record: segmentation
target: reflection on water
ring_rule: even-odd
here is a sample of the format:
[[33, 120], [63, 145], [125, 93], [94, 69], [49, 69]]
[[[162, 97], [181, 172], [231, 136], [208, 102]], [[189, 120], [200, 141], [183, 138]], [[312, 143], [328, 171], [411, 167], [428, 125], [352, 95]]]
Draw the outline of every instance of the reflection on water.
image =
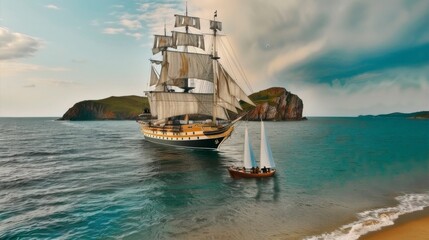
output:
[[[237, 159], [228, 157], [228, 152], [224, 151], [199, 150], [191, 149], [180, 149], [141, 141], [141, 155], [150, 161], [145, 160], [142, 166], [140, 185], [145, 189], [141, 194], [141, 201], [146, 203], [140, 214], [141, 221], [148, 223], [141, 231], [128, 235], [129, 239], [166, 237], [170, 238], [199, 239], [210, 233], [210, 235], [222, 237], [225, 229], [229, 229], [227, 236], [247, 237], [253, 230], [249, 227], [242, 228], [242, 222], [254, 222], [256, 218], [270, 218], [271, 210], [265, 212], [258, 203], [274, 203], [278, 201], [280, 194], [279, 181], [277, 177], [265, 179], [243, 179], [235, 180], [230, 178], [226, 168], [232, 164], [240, 164], [241, 156]], [[239, 147], [233, 151], [241, 152]], [[154, 214], [161, 217], [153, 219]], [[257, 231], [252, 234], [261, 235]], [[242, 144], [233, 141], [232, 144]], [[233, 153], [237, 155], [241, 153]]]

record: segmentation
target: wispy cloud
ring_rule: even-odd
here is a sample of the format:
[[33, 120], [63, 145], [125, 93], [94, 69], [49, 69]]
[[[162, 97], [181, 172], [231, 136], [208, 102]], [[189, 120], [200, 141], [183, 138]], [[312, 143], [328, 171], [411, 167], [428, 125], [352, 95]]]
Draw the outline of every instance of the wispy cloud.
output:
[[24, 73], [33, 72], [60, 72], [69, 71], [69, 69], [61, 67], [49, 67], [35, 64], [23, 63], [12, 61], [5, 61], [0, 64], [0, 70], [2, 74], [2, 76], [6, 77], [13, 76]]
[[125, 29], [123, 28], [112, 28], [108, 27], [110, 28], [104, 28], [103, 31], [104, 34], [108, 34], [113, 35], [118, 34], [124, 32]]
[[53, 78], [30, 78], [29, 80], [36, 83], [37, 85], [42, 84], [46, 84], [58, 86], [64, 86], [75, 85], [79, 85], [79, 84], [75, 82], [70, 80], [66, 80]]
[[141, 39], [143, 35], [140, 33], [131, 33], [127, 32], [126, 34], [127, 36], [131, 36], [135, 38], [136, 40], [140, 40]]
[[125, 27], [131, 30], [136, 30], [142, 28], [141, 22], [137, 20], [133, 20], [126, 18], [125, 16], [120, 19], [120, 24]]
[[9, 29], [0, 27], [0, 60], [7, 60], [27, 57], [31, 56], [41, 48], [42, 44], [41, 40], [24, 34], [10, 31]]
[[46, 8], [54, 10], [59, 10], [61, 9], [57, 6], [53, 4], [47, 4], [49, 5], [45, 5], [45, 9]]
[[137, 9], [132, 11], [124, 11], [123, 7], [115, 6], [111, 6], [116, 10], [108, 15], [115, 17], [113, 21], [104, 21], [104, 24], [110, 26], [103, 29], [103, 33], [108, 34], [123, 34], [132, 37], [137, 40], [141, 40], [143, 36], [142, 32], [151, 32], [150, 36], [156, 33], [163, 33], [164, 23], [169, 27], [174, 26], [174, 15], [184, 11], [179, 10], [185, 7], [182, 3], [173, 3], [151, 2], [147, 3], [138, 3]]

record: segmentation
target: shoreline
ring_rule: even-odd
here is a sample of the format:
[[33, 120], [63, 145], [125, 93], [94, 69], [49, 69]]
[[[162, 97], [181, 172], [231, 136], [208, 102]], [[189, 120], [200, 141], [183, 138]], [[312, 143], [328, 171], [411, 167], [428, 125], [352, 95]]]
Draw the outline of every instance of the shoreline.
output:
[[364, 240], [369, 240], [392, 239], [392, 240], [399, 239], [412, 239], [419, 240], [428, 239], [429, 233], [429, 207], [426, 207], [422, 210], [421, 210], [399, 216], [394, 222], [394, 224], [389, 226], [384, 227], [379, 230], [372, 232], [370, 232], [358, 238]]

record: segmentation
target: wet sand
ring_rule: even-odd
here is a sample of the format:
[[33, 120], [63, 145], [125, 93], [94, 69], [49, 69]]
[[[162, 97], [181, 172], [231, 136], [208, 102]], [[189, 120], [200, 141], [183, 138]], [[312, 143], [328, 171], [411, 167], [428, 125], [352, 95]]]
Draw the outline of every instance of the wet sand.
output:
[[396, 240], [410, 239], [419, 240], [429, 240], [429, 206], [423, 210], [408, 214], [402, 215], [396, 220], [394, 225], [382, 228], [381, 230], [367, 234], [359, 239], [366, 240], [379, 240], [383, 239]]

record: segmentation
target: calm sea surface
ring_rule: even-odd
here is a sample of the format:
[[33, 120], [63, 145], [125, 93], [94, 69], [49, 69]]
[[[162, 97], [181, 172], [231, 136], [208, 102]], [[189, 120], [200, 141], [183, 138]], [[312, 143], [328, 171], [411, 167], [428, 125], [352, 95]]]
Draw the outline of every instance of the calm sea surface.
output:
[[[229, 177], [226, 167], [241, 163], [245, 122], [240, 123], [230, 139], [217, 151], [179, 149], [152, 144], [144, 140], [137, 123], [130, 121], [101, 121], [79, 122], [56, 121], [52, 118], [0, 118], [0, 239], [28, 238], [97, 239], [115, 238], [132, 239], [299, 239], [303, 238], [324, 239], [353, 239], [364, 233], [392, 223], [398, 215], [418, 210], [429, 205], [429, 120], [351, 118], [311, 118], [307, 121], [295, 122], [267, 122], [266, 126], [278, 171], [274, 178], [261, 180], [249, 179], [234, 180]], [[259, 122], [248, 122], [249, 130], [256, 155], [259, 156]]]

